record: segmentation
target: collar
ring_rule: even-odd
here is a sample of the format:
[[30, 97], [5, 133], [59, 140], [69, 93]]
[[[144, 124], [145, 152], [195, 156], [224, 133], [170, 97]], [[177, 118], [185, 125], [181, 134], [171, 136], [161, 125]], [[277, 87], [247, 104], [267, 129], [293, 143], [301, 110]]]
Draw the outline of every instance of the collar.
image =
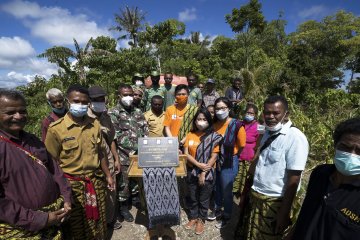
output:
[[121, 103], [118, 103], [117, 106], [118, 111], [120, 112], [131, 113], [135, 111], [135, 108], [133, 106], [129, 109], [131, 110], [129, 111], [123, 107]]
[[14, 136], [11, 134], [0, 129], [0, 135], [2, 135], [2, 136], [11, 140], [12, 139], [18, 141], [25, 141], [27, 136], [26, 132], [22, 130], [21, 130], [19, 134], [19, 138], [15, 136]]
[[164, 115], [164, 111], [162, 111], [162, 112], [158, 117], [151, 109], [150, 112], [151, 116], [152, 115], [160, 118], [161, 117]]
[[283, 124], [283, 126], [280, 131], [280, 133], [286, 135], [289, 131], [290, 128], [292, 124], [292, 121], [289, 119], [287, 123]]
[[208, 94], [206, 93], [203, 95], [211, 95], [211, 96], [215, 95], [216, 91], [214, 90], [209, 93]]
[[[67, 113], [64, 117], [64, 122], [66, 127], [69, 128], [73, 126], [73, 125], [77, 126], [81, 126], [80, 125], [72, 120], [69, 116], [70, 113]], [[83, 126], [85, 126], [89, 124], [93, 124], [93, 123], [90, 118], [86, 115], [85, 118]]]

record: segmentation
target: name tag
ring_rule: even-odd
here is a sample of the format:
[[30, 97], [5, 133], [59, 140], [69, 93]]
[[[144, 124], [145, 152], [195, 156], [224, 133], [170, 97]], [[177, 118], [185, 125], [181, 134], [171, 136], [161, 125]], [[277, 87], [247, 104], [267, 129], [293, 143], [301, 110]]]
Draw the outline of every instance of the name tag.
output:
[[176, 113], [175, 115], [174, 113], [172, 116], [172, 119], [176, 119], [177, 117]]

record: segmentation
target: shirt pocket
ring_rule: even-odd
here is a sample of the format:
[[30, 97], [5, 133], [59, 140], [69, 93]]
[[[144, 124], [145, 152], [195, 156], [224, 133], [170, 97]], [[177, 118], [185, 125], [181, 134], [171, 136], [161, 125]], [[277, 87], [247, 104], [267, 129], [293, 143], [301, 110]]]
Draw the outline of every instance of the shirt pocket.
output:
[[281, 159], [282, 157], [283, 151], [279, 150], [281, 149], [271, 148], [271, 146], [268, 152], [267, 157], [265, 164], [266, 165], [270, 165], [278, 163]]
[[75, 152], [78, 152], [79, 150], [79, 145], [77, 141], [75, 140], [71, 140], [63, 143], [63, 145], [62, 145], [65, 156], [65, 158], [71, 158], [75, 156]]

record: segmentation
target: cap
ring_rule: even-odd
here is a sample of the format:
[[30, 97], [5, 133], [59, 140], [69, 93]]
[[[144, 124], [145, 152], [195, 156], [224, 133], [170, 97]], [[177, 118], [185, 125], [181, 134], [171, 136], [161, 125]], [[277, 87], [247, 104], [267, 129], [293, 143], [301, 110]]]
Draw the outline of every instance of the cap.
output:
[[105, 96], [107, 95], [103, 88], [102, 88], [99, 86], [93, 86], [88, 89], [89, 93], [89, 97], [91, 98], [102, 97], [100, 96]]
[[139, 73], [135, 73], [133, 77], [142, 78], [144, 77]]
[[157, 71], [152, 71], [150, 75], [153, 76], [160, 76], [159, 72]]
[[208, 83], [215, 84], [215, 80], [213, 79], [208, 79], [206, 83]]

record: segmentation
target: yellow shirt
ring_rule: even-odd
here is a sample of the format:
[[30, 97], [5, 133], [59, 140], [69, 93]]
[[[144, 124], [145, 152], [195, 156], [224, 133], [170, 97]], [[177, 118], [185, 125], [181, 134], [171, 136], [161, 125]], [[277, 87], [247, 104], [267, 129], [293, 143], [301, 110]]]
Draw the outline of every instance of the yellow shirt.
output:
[[164, 126], [163, 124], [165, 117], [165, 115], [163, 111], [160, 116], [155, 115], [152, 111], [153, 110], [150, 110], [146, 112], [145, 111], [144, 116], [147, 122], [149, 130], [149, 137], [163, 137], [163, 130]]
[[102, 137], [101, 128], [99, 121], [90, 117], [86, 117], [84, 124], [80, 125], [76, 123], [69, 117], [68, 113], [62, 118], [50, 125], [45, 141], [45, 144], [48, 151], [55, 159], [59, 161], [59, 165], [65, 173], [72, 175], [79, 175], [92, 173], [100, 167], [99, 155], [101, 158], [105, 150], [105, 142]]

